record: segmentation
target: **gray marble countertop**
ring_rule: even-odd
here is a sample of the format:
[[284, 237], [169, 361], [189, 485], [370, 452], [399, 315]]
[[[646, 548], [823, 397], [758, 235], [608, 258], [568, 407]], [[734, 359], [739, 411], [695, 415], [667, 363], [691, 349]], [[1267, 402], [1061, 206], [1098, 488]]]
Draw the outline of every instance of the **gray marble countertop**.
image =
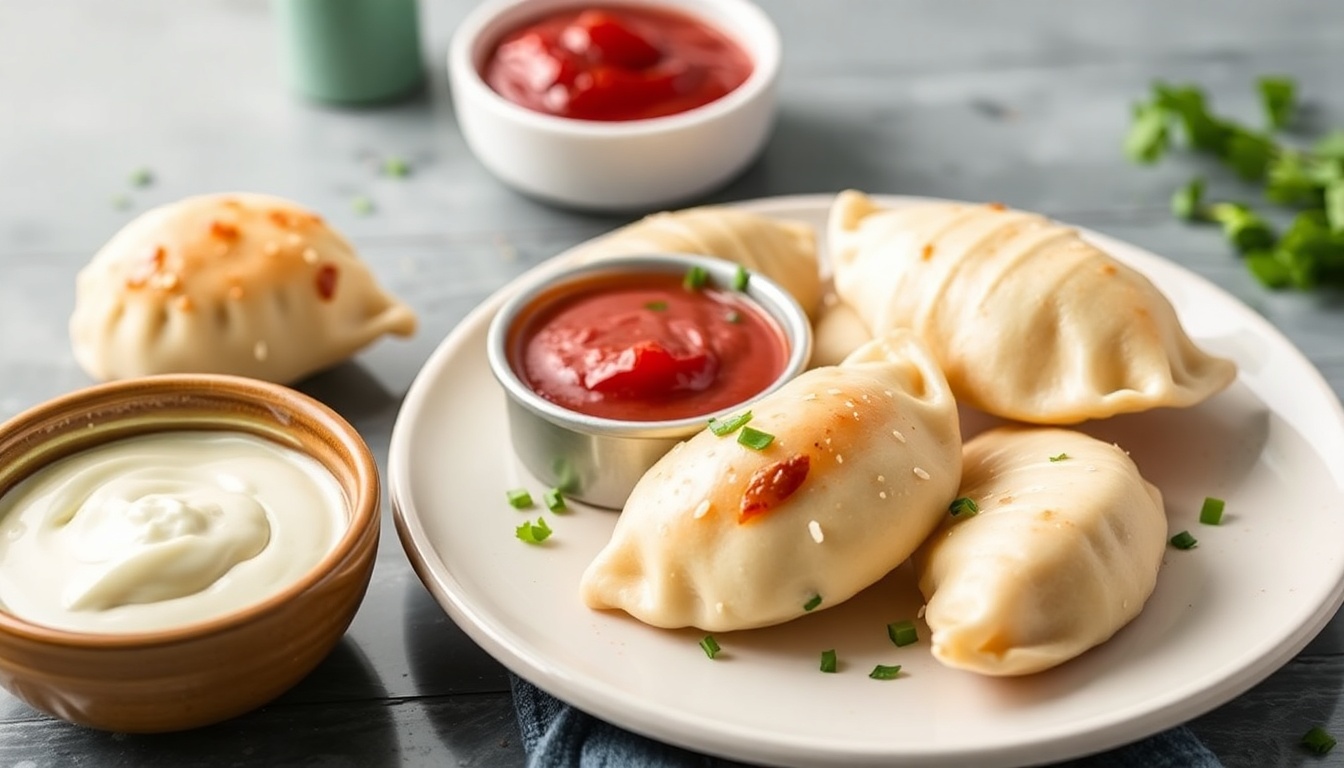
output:
[[[351, 362], [305, 381], [300, 388], [333, 406], [360, 428], [384, 468], [391, 429], [404, 393], [424, 360], [460, 319], [495, 288], [565, 248], [630, 219], [570, 213], [527, 200], [501, 186], [470, 155], [455, 124], [443, 65], [449, 36], [470, 2], [423, 0], [420, 11], [429, 85], [415, 98], [377, 108], [339, 109], [297, 100], [280, 82], [271, 6], [261, 0], [0, 2], [0, 418], [90, 382], [73, 361], [66, 332], [76, 272], [117, 228], [151, 206], [199, 192], [253, 189], [292, 198], [319, 210], [354, 241], [386, 286], [418, 310], [423, 324], [413, 340], [380, 342]], [[1182, 264], [1224, 288], [1284, 331], [1323, 373], [1337, 394], [1344, 392], [1344, 311], [1339, 293], [1269, 293], [1251, 278], [1215, 231], [1174, 222], [1166, 205], [1172, 189], [1198, 170], [1211, 173], [1215, 194], [1251, 198], [1255, 193], [1195, 158], [1180, 156], [1153, 168], [1134, 168], [1119, 151], [1132, 103], [1157, 79], [1200, 83], [1220, 111], [1256, 120], [1255, 77], [1268, 72], [1293, 76], [1309, 104], [1304, 131], [1344, 125], [1344, 6], [1312, 0], [1198, 2], [1191, 0], [974, 2], [761, 0], [780, 28], [785, 50], [778, 127], [759, 162], [708, 201], [858, 188], [874, 192], [1000, 201], [1113, 235]], [[374, 580], [346, 639], [318, 670], [284, 697], [256, 712], [200, 731], [156, 737], [103, 733], [65, 725], [0, 692], [0, 766], [329, 765], [509, 765], [523, 762], [504, 671], [447, 618], [412, 572], [387, 514]], [[1190, 724], [1228, 766], [1344, 765], [1344, 749], [1320, 759], [1299, 749], [1298, 738], [1315, 723], [1344, 738], [1344, 623], [1337, 617], [1303, 653], [1256, 687]], [[392, 154], [407, 159], [412, 172], [403, 179], [382, 176], [379, 162]], [[152, 171], [152, 183], [134, 186], [129, 176], [140, 167]], [[359, 196], [373, 201], [373, 212], [356, 212]]]

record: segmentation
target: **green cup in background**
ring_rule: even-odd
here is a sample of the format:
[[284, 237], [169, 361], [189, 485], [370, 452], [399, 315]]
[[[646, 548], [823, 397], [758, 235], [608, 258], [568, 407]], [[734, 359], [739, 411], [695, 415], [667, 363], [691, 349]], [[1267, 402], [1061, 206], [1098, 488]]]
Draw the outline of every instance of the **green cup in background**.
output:
[[324, 102], [355, 104], [389, 100], [408, 95], [418, 90], [424, 79], [416, 0], [273, 0], [280, 41], [281, 64], [288, 86], [305, 97]]

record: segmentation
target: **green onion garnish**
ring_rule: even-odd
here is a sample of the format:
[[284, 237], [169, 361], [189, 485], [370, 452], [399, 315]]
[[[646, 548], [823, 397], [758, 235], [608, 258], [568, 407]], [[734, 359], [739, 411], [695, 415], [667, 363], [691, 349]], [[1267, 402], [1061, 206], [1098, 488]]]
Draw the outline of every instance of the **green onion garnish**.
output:
[[912, 620], [901, 620], [887, 625], [887, 632], [890, 639], [896, 647], [901, 647], [912, 644], [918, 641], [918, 632]]
[[837, 656], [834, 649], [822, 651], [820, 662], [820, 671], [826, 673], [832, 673], [836, 672], [837, 666]]
[[1204, 177], [1196, 176], [1173, 193], [1170, 205], [1173, 214], [1179, 218], [1189, 221], [1194, 221], [1200, 216], [1202, 211], [1205, 182]]
[[520, 525], [515, 530], [515, 534], [518, 539], [530, 544], [539, 544], [545, 541], [551, 535], [552, 531], [543, 518], [538, 518], [536, 524], [526, 521]]
[[529, 491], [524, 488], [517, 488], [506, 491], [506, 496], [508, 503], [516, 509], [524, 509], [532, 507], [534, 503], [533, 499]]
[[774, 438], [772, 434], [765, 432], [747, 426], [743, 427], [737, 438], [737, 442], [745, 446], [754, 450], [760, 451], [766, 448], [773, 442]]
[[650, 301], [645, 304], [644, 307], [652, 311], [659, 312], [666, 311], [668, 307], [667, 303], [664, 301]]
[[709, 421], [709, 428], [713, 434], [720, 437], [728, 435], [736, 431], [750, 421], [752, 417], [752, 412], [748, 410], [724, 419], [711, 418]]
[[154, 179], [154, 175], [150, 169], [142, 167], [135, 170], [129, 175], [129, 181], [132, 186], [139, 187], [146, 187], [153, 183]]
[[721, 649], [715, 638], [711, 635], [707, 635], [698, 643], [709, 659], [714, 659]]
[[733, 277], [732, 288], [736, 291], [745, 291], [749, 283], [750, 278], [750, 274], [745, 267], [739, 265]]
[[1058, 462], [1066, 460], [1070, 458], [1066, 453], [1061, 453], [1057, 455], [1049, 457], [1050, 462]]
[[1197, 540], [1187, 531], [1183, 530], [1170, 539], [1171, 545], [1180, 550], [1187, 550], [1197, 546]]
[[1201, 508], [1199, 520], [1202, 524], [1211, 525], [1220, 525], [1225, 505], [1224, 500], [1212, 497], [1206, 497]]
[[1336, 739], [1323, 729], [1319, 727], [1313, 727], [1301, 737], [1301, 744], [1309, 750], [1318, 755], [1328, 754], [1337, 744]]
[[898, 675], [901, 669], [900, 665], [887, 666], [879, 664], [875, 666], [873, 670], [869, 675], [870, 678], [880, 680], [888, 680], [895, 679]]
[[372, 213], [374, 209], [374, 204], [368, 197], [362, 196], [357, 196], [351, 202], [351, 208], [356, 214], [365, 215]]
[[823, 600], [819, 594], [814, 594], [803, 606], [804, 610], [809, 612], [820, 606]]
[[709, 279], [709, 275], [706, 269], [697, 265], [690, 267], [683, 279], [683, 287], [688, 290], [697, 290], [705, 286]]
[[973, 516], [979, 512], [979, 508], [976, 502], [972, 499], [968, 497], [959, 497], [950, 504], [949, 509], [952, 517], [959, 519], [965, 518]]
[[410, 167], [406, 160], [396, 155], [392, 155], [384, 159], [381, 170], [384, 176], [399, 178], [409, 175]]
[[567, 507], [566, 502], [561, 492], [558, 488], [552, 488], [543, 492], [543, 501], [548, 510], [555, 512], [561, 512], [566, 511]]
[[737, 310], [729, 310], [725, 316], [726, 321], [733, 324], [738, 324], [742, 321], [741, 315]]

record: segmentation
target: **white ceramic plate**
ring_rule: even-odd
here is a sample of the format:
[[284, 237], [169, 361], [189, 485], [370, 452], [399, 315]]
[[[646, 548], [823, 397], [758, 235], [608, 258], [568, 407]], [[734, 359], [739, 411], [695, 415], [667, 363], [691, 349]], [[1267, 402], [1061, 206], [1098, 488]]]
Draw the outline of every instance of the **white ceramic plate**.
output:
[[[608, 539], [614, 513], [577, 507], [565, 516], [545, 514], [555, 534], [542, 548], [515, 540], [514, 527], [540, 511], [518, 512], [505, 503], [504, 490], [520, 485], [543, 490], [515, 464], [508, 441], [503, 397], [486, 364], [487, 324], [511, 288], [496, 293], [461, 323], [432, 355], [410, 389], [393, 431], [389, 484], [402, 543], [421, 578], [454, 621], [506, 667], [559, 698], [625, 728], [694, 749], [756, 762], [793, 765], [1005, 766], [1063, 759], [1132, 741], [1201, 714], [1254, 685], [1295, 655], [1338, 609], [1344, 589], [1344, 421], [1338, 400], [1309, 362], [1261, 317], [1205, 280], [1140, 249], [1093, 233], [1084, 234], [1147, 275], [1170, 296], [1190, 334], [1206, 349], [1236, 359], [1241, 371], [1234, 386], [1197, 408], [1114, 418], [1082, 429], [1128, 448], [1144, 474], [1163, 490], [1173, 532], [1189, 528], [1200, 541], [1197, 549], [1168, 552], [1156, 591], [1140, 616], [1104, 645], [1052, 671], [1021, 679], [997, 680], [945, 668], [933, 660], [925, 643], [895, 649], [886, 636], [886, 623], [915, 615], [921, 600], [905, 568], [845, 604], [779, 627], [716, 635], [724, 653], [711, 662], [698, 646], [702, 632], [656, 630], [620, 614], [589, 611], [576, 596], [581, 571]], [[824, 225], [829, 195], [758, 200], [745, 205], [759, 212]], [[1226, 518], [1220, 527], [1200, 526], [1197, 512], [1205, 495], [1226, 499]], [[866, 675], [876, 663], [903, 665], [897, 680], [875, 681]], [[818, 672], [819, 654], [835, 648], [841, 665], [837, 675]], [[969, 418], [966, 437], [984, 426], [983, 419]]]

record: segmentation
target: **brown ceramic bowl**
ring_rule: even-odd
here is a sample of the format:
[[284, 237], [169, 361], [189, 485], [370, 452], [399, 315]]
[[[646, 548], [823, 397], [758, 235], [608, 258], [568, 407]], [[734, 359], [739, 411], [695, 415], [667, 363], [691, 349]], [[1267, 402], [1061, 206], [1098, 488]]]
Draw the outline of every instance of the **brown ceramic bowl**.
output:
[[0, 610], [0, 684], [33, 707], [74, 723], [117, 732], [164, 732], [203, 726], [247, 712], [275, 698], [310, 672], [340, 640], [359, 606], [371, 576], [378, 544], [380, 489], [374, 458], [354, 428], [323, 404], [283, 386], [237, 377], [214, 375], [167, 375], [125, 380], [88, 388], [45, 402], [0, 425], [0, 495], [44, 465], [85, 449], [126, 437], [168, 430], [218, 430], [250, 433], [308, 454], [333, 474], [346, 496], [349, 525], [332, 550], [296, 582], [272, 597], [215, 618], [153, 632], [98, 634], [48, 628]]

